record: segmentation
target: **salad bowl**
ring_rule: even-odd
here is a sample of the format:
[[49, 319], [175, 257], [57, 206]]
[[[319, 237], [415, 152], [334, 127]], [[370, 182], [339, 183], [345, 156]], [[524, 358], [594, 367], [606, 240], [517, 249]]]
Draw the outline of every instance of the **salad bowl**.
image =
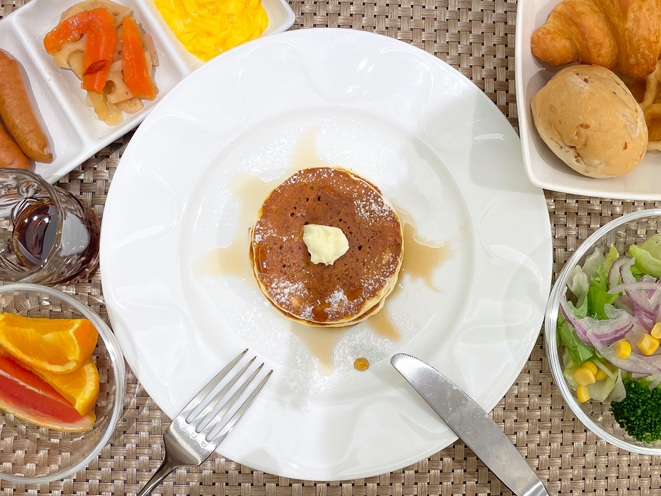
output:
[[[653, 337], [661, 328], [653, 326], [661, 320], [661, 290], [656, 289], [659, 278], [648, 273], [661, 270], [661, 261], [654, 257], [650, 258], [650, 250], [658, 256], [661, 251], [661, 208], [629, 213], [600, 228], [582, 244], [564, 266], [553, 287], [545, 313], [545, 343], [553, 376], [565, 400], [578, 419], [595, 434], [617, 447], [641, 454], [661, 455], [661, 440], [655, 439], [655, 433], [661, 433], [660, 408], [646, 408], [654, 404], [661, 406], [661, 354], [658, 348], [645, 346], [647, 342], [658, 343]], [[631, 409], [631, 399], [636, 397], [638, 387], [643, 399], [647, 412], [644, 416]], [[595, 377], [586, 381], [575, 372], [586, 363], [595, 370]], [[649, 425], [657, 427], [650, 432]]]

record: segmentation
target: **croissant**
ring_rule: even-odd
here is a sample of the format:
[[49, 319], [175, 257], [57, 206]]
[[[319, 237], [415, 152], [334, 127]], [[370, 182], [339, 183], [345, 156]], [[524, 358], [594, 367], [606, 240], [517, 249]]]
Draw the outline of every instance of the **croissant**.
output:
[[661, 50], [661, 0], [563, 0], [551, 12], [545, 24], [533, 33], [531, 44], [533, 54], [540, 59], [552, 65], [563, 65], [578, 61], [583, 63], [599, 65], [633, 77], [643, 77], [653, 72]]

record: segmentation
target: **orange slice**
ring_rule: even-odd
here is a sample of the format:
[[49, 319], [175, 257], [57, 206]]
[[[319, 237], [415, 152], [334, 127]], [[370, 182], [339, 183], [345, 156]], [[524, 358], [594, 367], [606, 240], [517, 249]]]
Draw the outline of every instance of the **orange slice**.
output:
[[79, 368], [91, 355], [95, 348], [99, 333], [88, 319], [65, 319], [31, 318], [9, 313], [0, 314], [0, 346], [8, 353], [34, 370], [56, 374], [62, 374], [71, 372]]
[[49, 384], [68, 401], [72, 404], [77, 411], [83, 416], [87, 415], [92, 409], [98, 397], [99, 391], [99, 374], [96, 366], [92, 358], [88, 358], [86, 362], [80, 367], [74, 371], [66, 374], [57, 374], [35, 370], [36, 374]]

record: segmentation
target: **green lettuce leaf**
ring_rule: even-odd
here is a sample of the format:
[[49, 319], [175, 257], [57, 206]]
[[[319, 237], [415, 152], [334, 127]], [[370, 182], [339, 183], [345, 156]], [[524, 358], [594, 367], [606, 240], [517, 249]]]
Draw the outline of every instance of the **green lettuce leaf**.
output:
[[650, 255], [657, 259], [661, 259], [661, 232], [651, 237], [641, 245], [641, 248], [648, 251]]
[[615, 378], [607, 377], [593, 384], [587, 386], [592, 399], [602, 402], [606, 400], [609, 396], [615, 387], [616, 383], [617, 375]]
[[575, 391], [579, 385], [574, 377], [574, 373], [578, 367], [571, 357], [571, 355], [566, 347], [563, 357], [563, 374], [569, 386]]
[[634, 264], [643, 274], [647, 274], [658, 279], [661, 277], [661, 260], [652, 256], [650, 252], [637, 245], [631, 245], [629, 249], [629, 255], [636, 259]]
[[589, 280], [587, 276], [577, 264], [573, 269], [569, 277], [567, 284], [568, 289], [577, 297], [577, 301], [579, 305], [583, 303], [584, 299], [588, 292], [589, 288]]
[[607, 320], [608, 318], [604, 309], [606, 304], [611, 304], [620, 296], [617, 294], [608, 294], [608, 287], [607, 276], [601, 267], [597, 267], [596, 269], [598, 276], [597, 278], [592, 278], [592, 282], [588, 290], [588, 294], [587, 298], [588, 304], [588, 314], [593, 317], [599, 320]]
[[[566, 353], [568, 353], [572, 361], [577, 367], [587, 361], [597, 357], [596, 353], [593, 347], [587, 345], [580, 340], [575, 331], [564, 318], [561, 311], [559, 313], [557, 331], [558, 343], [565, 346]], [[567, 302], [572, 312], [573, 311], [577, 318], [583, 318], [587, 315], [589, 294], [584, 300], [582, 305], [578, 308], [574, 308], [571, 302]]]

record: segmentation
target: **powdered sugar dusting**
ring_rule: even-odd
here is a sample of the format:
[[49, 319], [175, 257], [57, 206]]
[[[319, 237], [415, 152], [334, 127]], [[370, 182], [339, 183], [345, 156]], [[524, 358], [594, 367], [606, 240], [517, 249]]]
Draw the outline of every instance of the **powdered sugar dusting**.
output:
[[354, 204], [355, 204], [357, 213], [363, 218], [373, 222], [375, 217], [380, 218], [384, 218], [393, 214], [392, 209], [382, 201], [382, 199], [374, 194], [368, 195], [368, 200], [355, 200]]
[[288, 305], [292, 304], [292, 300], [298, 297], [304, 296], [308, 294], [308, 290], [302, 282], [293, 283], [286, 279], [277, 279], [268, 283], [268, 293], [275, 302], [281, 305]]
[[338, 287], [335, 291], [328, 296], [325, 301], [330, 304], [330, 307], [325, 310], [331, 320], [340, 317], [343, 313], [349, 301], [347, 297], [342, 289]]

